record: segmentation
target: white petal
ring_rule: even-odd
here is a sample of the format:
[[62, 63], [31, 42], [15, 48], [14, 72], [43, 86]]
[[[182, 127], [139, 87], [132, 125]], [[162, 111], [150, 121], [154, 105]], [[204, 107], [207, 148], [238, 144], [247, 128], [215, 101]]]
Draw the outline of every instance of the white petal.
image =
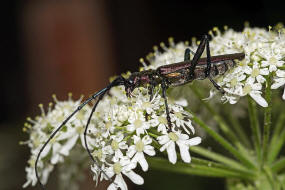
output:
[[140, 137], [135, 135], [133, 137], [135, 145], [140, 139]]
[[152, 140], [148, 135], [147, 135], [143, 137], [142, 140], [145, 145], [147, 144], [151, 144]]
[[167, 148], [168, 157], [169, 161], [173, 164], [175, 164], [177, 160], [177, 157], [175, 148], [175, 144], [172, 140], [169, 144], [169, 146]]
[[262, 68], [264, 69], [260, 69], [260, 74], [263, 75], [268, 75], [269, 74], [269, 70], [266, 68]]
[[269, 71], [272, 72], [277, 70], [277, 67], [274, 65], [270, 65], [269, 67]]
[[143, 171], [147, 171], [148, 169], [148, 164], [145, 158], [143, 153], [141, 152], [137, 153], [138, 157], [137, 155], [138, 159], [138, 162], [141, 166]]
[[259, 83], [263, 83], [267, 80], [261, 75], [258, 75], [256, 78], [256, 79], [258, 82]]
[[283, 96], [282, 94], [282, 99], [285, 100], [285, 89], [284, 87]]
[[249, 95], [261, 106], [264, 107], [268, 107], [268, 104], [264, 98], [260, 95], [260, 93], [255, 92], [257, 91], [252, 91], [252, 93], [251, 91]]
[[[120, 186], [121, 190], [128, 190], [127, 186], [121, 174], [117, 174], [119, 175], [116, 175], [114, 182], [115, 183], [113, 183], [109, 186], [107, 190], [117, 190]], [[114, 185], [116, 184], [119, 186]]]
[[285, 78], [277, 78], [276, 80], [275, 78], [273, 85], [272, 83], [271, 89], [276, 89], [284, 85], [285, 83]]
[[157, 137], [157, 139], [159, 142], [159, 144], [164, 144], [168, 142], [169, 140], [169, 139], [168, 135], [165, 135]]
[[189, 152], [189, 146], [188, 146], [183, 143], [178, 143], [177, 141], [178, 147], [179, 145], [181, 157], [184, 162], [189, 163], [191, 162], [191, 160]]
[[127, 156], [130, 158], [132, 158], [136, 152], [135, 147], [135, 145], [133, 145], [129, 147], [127, 152]]
[[160, 150], [162, 153], [167, 147], [168, 149], [168, 146], [173, 142], [171, 141], [168, 142], [161, 147]]
[[277, 70], [276, 73], [277, 76], [280, 77], [284, 78], [285, 76], [285, 71], [283, 70]]
[[186, 142], [191, 146], [194, 146], [200, 144], [201, 142], [201, 138], [199, 137], [195, 137], [190, 139]]
[[189, 139], [189, 136], [185, 134], [175, 134], [178, 135], [180, 140], [185, 140]]
[[127, 172], [123, 172], [132, 182], [138, 185], [142, 185], [144, 183], [144, 179], [142, 177], [131, 170], [132, 171]]
[[144, 148], [144, 152], [150, 156], [154, 156], [155, 155], [155, 151], [153, 146], [149, 145], [146, 145]]

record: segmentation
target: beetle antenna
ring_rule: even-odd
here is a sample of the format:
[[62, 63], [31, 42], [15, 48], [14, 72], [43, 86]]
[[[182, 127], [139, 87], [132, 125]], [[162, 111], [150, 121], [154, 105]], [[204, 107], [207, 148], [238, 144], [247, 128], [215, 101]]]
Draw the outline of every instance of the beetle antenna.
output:
[[89, 156], [90, 156], [90, 157], [99, 170], [99, 171], [103, 173], [103, 175], [105, 175], [108, 180], [112, 182], [112, 180], [100, 166], [97, 160], [98, 159], [95, 159], [91, 153], [91, 152], [88, 146], [87, 140], [86, 136], [87, 138], [88, 125], [89, 127], [90, 122], [94, 112], [95, 112], [96, 108], [101, 100], [102, 100], [103, 97], [108, 90], [108, 88], [106, 91], [101, 94], [93, 107], [91, 112], [88, 118], [88, 120], [85, 128], [84, 135], [84, 144]]
[[86, 149], [88, 153], [88, 154], [94, 163], [99, 169], [99, 171], [103, 173], [108, 180], [112, 183], [113, 181], [99, 165], [98, 161], [94, 158], [88, 146], [87, 140], [86, 136], [87, 137], [88, 128], [92, 117], [99, 103], [107, 92], [113, 87], [115, 86], [124, 85], [126, 79], [125, 79], [121, 76], [120, 76], [117, 78], [106, 87], [105, 91], [103, 91], [100, 95], [98, 99], [94, 105], [87, 121], [87, 122], [84, 133], [84, 142]]
[[39, 177], [38, 170], [37, 168], [39, 159], [41, 154], [47, 145], [51, 140], [62, 128], [71, 118], [87, 104], [98, 96], [106, 93], [106, 91], [110, 88], [108, 87], [105, 88], [94, 94], [80, 105], [77, 108], [73, 113], [68, 116], [56, 130], [52, 133], [48, 139], [41, 148], [37, 156], [35, 164], [35, 171], [36, 177], [39, 183], [42, 188], [43, 189], [44, 189], [44, 185], [41, 182]]

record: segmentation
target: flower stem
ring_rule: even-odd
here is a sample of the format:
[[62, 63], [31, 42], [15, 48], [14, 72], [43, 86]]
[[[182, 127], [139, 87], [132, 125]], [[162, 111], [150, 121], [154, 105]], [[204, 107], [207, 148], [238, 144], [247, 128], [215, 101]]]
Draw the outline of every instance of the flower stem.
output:
[[[285, 120], [285, 112], [282, 112], [279, 116], [279, 117], [276, 124], [269, 147], [267, 162], [270, 164], [271, 163], [275, 160], [281, 149], [284, 143], [285, 139], [285, 128], [284, 130], [283, 128]], [[283, 129], [283, 132], [282, 130]]]
[[241, 164], [237, 162], [236, 161], [222, 155], [208, 150], [202, 147], [198, 146], [193, 146], [189, 148], [191, 149], [190, 150], [195, 153], [205, 157], [209, 158], [213, 160], [221, 163], [230, 167], [243, 170], [249, 170]]
[[193, 162], [190, 164], [179, 162], [178, 162], [174, 165], [170, 164], [167, 159], [155, 158], [148, 158], [148, 160], [151, 164], [150, 163], [151, 167], [156, 169], [185, 174], [204, 176], [213, 177], [218, 177], [229, 178], [227, 177], [242, 179], [247, 180], [251, 180], [256, 179], [254, 175], [250, 173], [246, 173], [231, 169], [228, 168], [216, 163], [204, 160], [198, 159], [193, 158]]
[[256, 109], [256, 104], [254, 100], [249, 96], [248, 97], [248, 109], [250, 121], [250, 126], [252, 131], [254, 143], [254, 146], [257, 154], [258, 160], [262, 160], [261, 157], [262, 157], [261, 150], [261, 134], [258, 119], [258, 115]]
[[276, 158], [280, 152], [283, 145], [284, 145], [285, 139], [285, 128], [280, 135], [278, 139], [279, 140], [276, 140], [274, 144], [273, 143], [271, 147], [270, 145], [271, 149], [270, 147], [270, 152], [268, 152], [268, 158], [267, 162], [270, 163], [272, 163]]
[[269, 106], [265, 108], [264, 115], [264, 121], [263, 138], [263, 157], [261, 158], [266, 159], [267, 157], [268, 148], [268, 144], [270, 133], [271, 124], [272, 106], [272, 93], [271, 89], [272, 79], [272, 74], [270, 74], [267, 78], [266, 82], [265, 97], [266, 102], [267, 100], [268, 105]]
[[200, 126], [211, 136], [227, 150], [231, 153], [244, 164], [248, 167], [251, 168], [256, 168], [256, 167], [253, 161], [249, 159], [240, 152], [233, 147], [230, 143], [216, 132], [213, 130], [198, 118], [189, 110], [186, 110], [191, 113], [193, 117], [192, 119]]
[[231, 125], [234, 129], [244, 146], [250, 148], [252, 147], [251, 143], [249, 139], [239, 122], [237, 118], [233, 117], [230, 111], [231, 110], [227, 111], [227, 118], [228, 116], [230, 123], [231, 121]]

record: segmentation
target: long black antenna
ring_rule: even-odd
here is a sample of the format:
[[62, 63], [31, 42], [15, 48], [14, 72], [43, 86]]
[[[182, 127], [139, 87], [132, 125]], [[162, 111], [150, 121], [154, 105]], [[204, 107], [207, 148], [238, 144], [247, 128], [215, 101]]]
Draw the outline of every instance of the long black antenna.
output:
[[43, 190], [44, 190], [44, 187], [40, 180], [38, 173], [38, 171], [37, 167], [40, 156], [43, 151], [52, 138], [59, 132], [62, 128], [72, 117], [74, 115], [79, 111], [87, 104], [98, 96], [102, 94], [102, 93], [105, 94], [108, 89], [110, 89], [109, 85], [108, 87], [105, 88], [94, 94], [80, 105], [77, 108], [73, 113], [68, 116], [56, 130], [52, 133], [48, 139], [44, 144], [40, 150], [37, 156], [35, 164], [35, 171], [37, 179], [39, 182], [39, 183]]
[[104, 97], [105, 93], [110, 89], [108, 89], [101, 94], [93, 107], [89, 117], [87, 123], [85, 127], [84, 136], [84, 141], [86, 149], [88, 153], [88, 154], [94, 163], [98, 168], [100, 172], [101, 172], [106, 176], [108, 180], [112, 182], [112, 179], [107, 175], [105, 171], [104, 172], [100, 166], [99, 166], [98, 162], [93, 156], [91, 153], [91, 152], [88, 146], [87, 140], [86, 136], [87, 137], [88, 126], [89, 126], [92, 116], [96, 109], [96, 108], [103, 97]]
[[105, 88], [106, 90], [100, 94], [100, 95], [97, 101], [93, 107], [87, 122], [84, 133], [84, 141], [86, 149], [90, 157], [96, 166], [98, 167], [99, 171], [103, 173], [109, 181], [113, 182], [113, 180], [107, 175], [105, 171], [103, 171], [101, 167], [100, 167], [98, 163], [91, 153], [91, 152], [88, 146], [87, 140], [86, 136], [87, 138], [88, 127], [90, 123], [92, 117], [99, 103], [107, 92], [112, 88], [112, 87], [121, 85], [125, 85], [126, 81], [126, 79], [121, 76], [119, 76], [113, 81]]

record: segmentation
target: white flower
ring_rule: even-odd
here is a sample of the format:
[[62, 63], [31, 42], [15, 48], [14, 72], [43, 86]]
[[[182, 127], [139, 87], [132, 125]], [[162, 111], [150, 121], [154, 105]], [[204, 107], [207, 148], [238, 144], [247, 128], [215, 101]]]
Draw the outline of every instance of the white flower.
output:
[[144, 183], [144, 179], [133, 171], [134, 167], [135, 169], [135, 164], [131, 162], [129, 158], [125, 157], [122, 157], [122, 158], [114, 160], [114, 164], [109, 167], [105, 169], [106, 174], [111, 178], [115, 175], [116, 175], [115, 178], [114, 183], [111, 183], [108, 188], [108, 190], [115, 190], [119, 188], [122, 190], [128, 190], [127, 185], [124, 180], [122, 174], [123, 174], [129, 178], [132, 182], [138, 185], [142, 185]]
[[173, 110], [174, 114], [171, 114], [171, 123], [176, 125], [176, 126], [180, 128], [182, 127], [187, 134], [190, 134], [189, 129], [188, 131], [188, 127], [194, 135], [195, 131], [194, 127], [193, 127], [190, 118], [189, 120], [190, 114], [186, 112], [185, 112], [181, 106], [176, 105], [172, 105], [170, 106], [169, 106], [172, 112]]
[[269, 74], [269, 72], [268, 68], [260, 68], [259, 64], [258, 62], [254, 62], [252, 68], [250, 67], [249, 66], [247, 70], [245, 70], [246, 75], [247, 74], [250, 75], [249, 78], [257, 79], [255, 80], [259, 83], [263, 83], [267, 80], [262, 76], [265, 76]]
[[103, 153], [108, 154], [115, 154], [114, 156], [118, 158], [122, 157], [123, 155], [122, 150], [127, 149], [128, 147], [128, 146], [124, 140], [124, 135], [121, 133], [117, 133], [119, 134], [113, 135], [109, 138], [111, 139], [111, 144], [103, 148]]
[[189, 147], [197, 145], [201, 143], [201, 139], [200, 137], [196, 137], [189, 139], [189, 136], [185, 134], [181, 134], [180, 132], [169, 132], [171, 133], [161, 136], [160, 135], [157, 139], [162, 146], [160, 149], [161, 153], [162, 152], [166, 149], [167, 150], [168, 158], [171, 163], [175, 164], [177, 160], [177, 157], [175, 148], [175, 144], [177, 144], [180, 150], [181, 157], [184, 162], [189, 163], [191, 162], [191, 159], [189, 151]]
[[267, 107], [268, 105], [268, 104], [265, 99], [261, 96], [261, 92], [262, 86], [260, 83], [254, 83], [254, 79], [252, 78], [248, 78], [248, 80], [246, 82], [244, 87], [243, 88], [243, 95], [245, 95], [249, 94], [257, 103], [263, 107]]
[[150, 156], [154, 156], [155, 154], [154, 147], [150, 145], [152, 141], [152, 139], [148, 136], [147, 135], [142, 138], [142, 139], [138, 136], [133, 136], [134, 141], [134, 145], [131, 145], [128, 150], [127, 154], [131, 159], [132, 157], [132, 162], [140, 164], [144, 172], [148, 170], [148, 164], [144, 156], [144, 153]]
[[136, 110], [135, 112], [131, 113], [131, 115], [128, 120], [130, 124], [127, 126], [127, 130], [131, 132], [136, 131], [136, 133], [139, 137], [140, 134], [144, 134], [149, 127], [150, 127], [147, 121], [146, 121], [142, 111]]
[[281, 51], [279, 51], [280, 47], [277, 46], [276, 43], [272, 43], [270, 47], [268, 49], [264, 50], [259, 54], [266, 59], [264, 60], [266, 61], [261, 61], [262, 65], [260, 66], [264, 67], [268, 67], [269, 65], [269, 70], [270, 72], [278, 70], [277, 69], [277, 67], [280, 67], [284, 65], [284, 61], [281, 60], [284, 56], [281, 55]]

